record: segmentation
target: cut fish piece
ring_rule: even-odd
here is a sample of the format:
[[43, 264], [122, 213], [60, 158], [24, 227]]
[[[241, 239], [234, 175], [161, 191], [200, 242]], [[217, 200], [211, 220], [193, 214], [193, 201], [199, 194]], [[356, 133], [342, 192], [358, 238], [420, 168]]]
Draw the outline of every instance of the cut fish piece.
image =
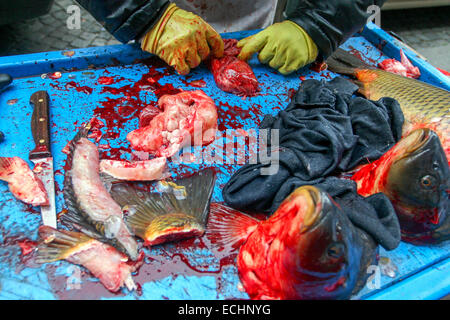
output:
[[224, 56], [221, 58], [211, 58], [208, 62], [209, 68], [213, 74], [216, 85], [223, 91], [232, 93], [241, 96], [255, 96], [260, 89], [258, 80], [257, 79], [248, 63], [237, 58], [241, 50], [237, 46], [238, 41], [234, 39], [224, 39]]
[[127, 287], [130, 291], [136, 289], [136, 285], [132, 278], [132, 274], [143, 261], [143, 256], [139, 259], [137, 263], [130, 263], [128, 257], [111, 246], [89, 237], [81, 233], [62, 230], [57, 230], [48, 226], [41, 226], [39, 229], [39, 234], [42, 241], [38, 247], [38, 251], [35, 262], [43, 264], [60, 260], [65, 260], [71, 263], [83, 266], [87, 269], [109, 290], [115, 293], [123, 287]]
[[402, 76], [416, 79], [420, 77], [421, 74], [419, 68], [414, 66], [406, 56], [402, 50], [400, 50], [401, 62], [394, 59], [386, 59], [380, 63], [379, 62], [379, 67], [384, 70], [392, 73], [397, 74]]
[[215, 182], [215, 172], [211, 169], [206, 169], [192, 176], [181, 179], [175, 182], [160, 182], [163, 187], [162, 192], [145, 192], [136, 185], [121, 183], [112, 185], [111, 193], [115, 201], [125, 208], [132, 209], [134, 213], [125, 220], [134, 233], [145, 241], [145, 245], [151, 246], [163, 243], [203, 235], [209, 210], [209, 205]]
[[133, 131], [128, 134], [127, 138], [134, 150], [141, 151], [145, 151], [154, 154], [158, 157], [171, 157], [187, 144], [196, 145], [206, 145], [214, 141], [218, 125], [217, 120], [218, 116], [216, 107], [213, 100], [200, 90], [195, 91], [186, 91], [173, 95], [165, 95], [160, 98], [158, 102], [159, 106], [163, 111], [154, 117], [147, 126]]
[[42, 182], [29, 167], [27, 163], [22, 159], [18, 157], [14, 157], [10, 158], [6, 157], [0, 157], [0, 180], [6, 181], [11, 192], [16, 198], [26, 203], [34, 206], [49, 205], [49, 200], [48, 195]]
[[89, 129], [84, 128], [74, 139], [69, 146], [70, 153], [67, 159], [70, 169], [65, 172], [64, 188], [63, 192], [68, 211], [67, 215], [84, 217], [79, 221], [84, 221], [81, 226], [85, 229], [89, 229], [89, 224], [112, 245], [129, 256], [132, 260], [136, 260], [138, 256], [137, 242], [131, 234], [123, 220], [122, 211], [119, 205], [113, 200], [101, 181], [99, 173], [99, 156], [97, 148], [93, 143], [85, 138]]
[[166, 165], [166, 158], [162, 157], [143, 161], [133, 161], [135, 162], [112, 160], [100, 160], [100, 172], [105, 173], [116, 179], [130, 181], [146, 181], [159, 180], [164, 177], [164, 172]]

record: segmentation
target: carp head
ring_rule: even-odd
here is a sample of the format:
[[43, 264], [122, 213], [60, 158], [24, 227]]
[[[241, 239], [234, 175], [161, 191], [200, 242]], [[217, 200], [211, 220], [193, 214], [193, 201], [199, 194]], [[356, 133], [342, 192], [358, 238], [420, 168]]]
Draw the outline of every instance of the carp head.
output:
[[429, 129], [417, 129], [401, 140], [395, 158], [390, 167], [385, 182], [384, 192], [390, 199], [395, 208], [400, 222], [403, 239], [410, 242], [430, 243], [443, 241], [450, 238], [450, 232], [448, 215], [449, 205], [449, 183], [450, 179], [449, 166], [443, 147], [437, 134]]
[[[285, 201], [296, 201], [300, 198], [304, 198], [297, 207], [303, 218], [300, 230], [297, 231], [296, 242], [296, 266], [293, 279], [293, 285], [297, 293], [301, 296], [322, 299], [340, 299], [349, 297], [355, 285], [360, 267], [361, 250], [356, 241], [355, 229], [346, 215], [341, 208], [328, 194], [313, 186], [307, 186], [296, 189]], [[279, 210], [283, 210], [282, 204]]]

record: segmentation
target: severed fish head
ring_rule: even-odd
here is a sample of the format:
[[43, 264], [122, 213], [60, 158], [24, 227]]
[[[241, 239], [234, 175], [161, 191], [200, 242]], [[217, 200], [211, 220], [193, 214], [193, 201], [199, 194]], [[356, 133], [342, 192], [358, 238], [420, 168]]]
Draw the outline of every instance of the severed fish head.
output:
[[383, 191], [390, 199], [395, 208], [400, 222], [403, 239], [407, 241], [419, 243], [427, 243], [440, 242], [450, 238], [448, 213], [449, 209], [449, 186], [450, 178], [449, 165], [445, 153], [438, 136], [435, 132], [428, 129], [417, 129], [401, 140], [394, 153], [395, 158], [388, 170], [385, 186]]
[[359, 262], [361, 254], [355, 246], [353, 232], [354, 228], [346, 215], [328, 194], [314, 187], [308, 186], [296, 190], [290, 197], [303, 197], [306, 205], [298, 206], [299, 213], [304, 215], [303, 222], [297, 237], [297, 263], [297, 277], [301, 280], [294, 284], [297, 291], [306, 296], [328, 299], [334, 299], [349, 296], [356, 283], [359, 267]]
[[312, 186], [304, 186], [295, 190], [290, 196], [286, 198], [275, 213], [267, 220], [261, 223], [251, 235], [241, 249], [238, 260], [238, 266], [243, 284], [250, 296], [254, 299], [336, 299], [349, 297], [356, 284], [360, 268], [361, 248], [355, 240], [355, 229], [346, 215], [328, 194]]

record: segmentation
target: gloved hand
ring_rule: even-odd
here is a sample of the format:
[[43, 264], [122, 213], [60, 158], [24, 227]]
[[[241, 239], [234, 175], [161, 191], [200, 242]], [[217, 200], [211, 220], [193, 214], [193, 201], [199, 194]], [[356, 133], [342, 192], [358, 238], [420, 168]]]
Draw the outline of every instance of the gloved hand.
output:
[[190, 12], [178, 8], [175, 4], [171, 4], [167, 9], [156, 25], [146, 34], [141, 44], [141, 48], [146, 51], [157, 55], [167, 63], [176, 69], [179, 74], [184, 75], [188, 74], [191, 68], [197, 67], [201, 62], [209, 56], [210, 52], [215, 56], [219, 58], [223, 56], [224, 44], [219, 34], [208, 24], [200, 17]]
[[285, 75], [297, 70], [306, 65], [315, 61], [318, 55], [318, 49], [314, 42], [306, 32], [298, 25], [291, 21], [287, 20], [280, 23], [276, 23], [268, 27], [262, 31], [254, 35], [239, 41], [237, 47], [242, 48], [238, 58], [247, 61], [255, 52], [259, 52], [258, 58], [261, 63], [268, 64], [273, 68], [278, 69], [279, 72]]

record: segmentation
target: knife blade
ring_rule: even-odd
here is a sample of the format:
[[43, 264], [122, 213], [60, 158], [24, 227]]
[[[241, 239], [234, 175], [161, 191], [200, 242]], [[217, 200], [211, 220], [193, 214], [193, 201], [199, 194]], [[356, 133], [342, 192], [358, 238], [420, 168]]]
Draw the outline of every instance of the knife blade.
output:
[[49, 113], [49, 97], [47, 91], [39, 91], [32, 94], [30, 102], [34, 107], [31, 123], [32, 134], [35, 144], [35, 148], [29, 153], [29, 158], [35, 165], [33, 170], [43, 183], [49, 198], [49, 206], [41, 206], [41, 215], [43, 224], [55, 228], [57, 227], [55, 200], [55, 190], [53, 166], [53, 158], [51, 153], [50, 140], [50, 128], [49, 124], [50, 120]]

